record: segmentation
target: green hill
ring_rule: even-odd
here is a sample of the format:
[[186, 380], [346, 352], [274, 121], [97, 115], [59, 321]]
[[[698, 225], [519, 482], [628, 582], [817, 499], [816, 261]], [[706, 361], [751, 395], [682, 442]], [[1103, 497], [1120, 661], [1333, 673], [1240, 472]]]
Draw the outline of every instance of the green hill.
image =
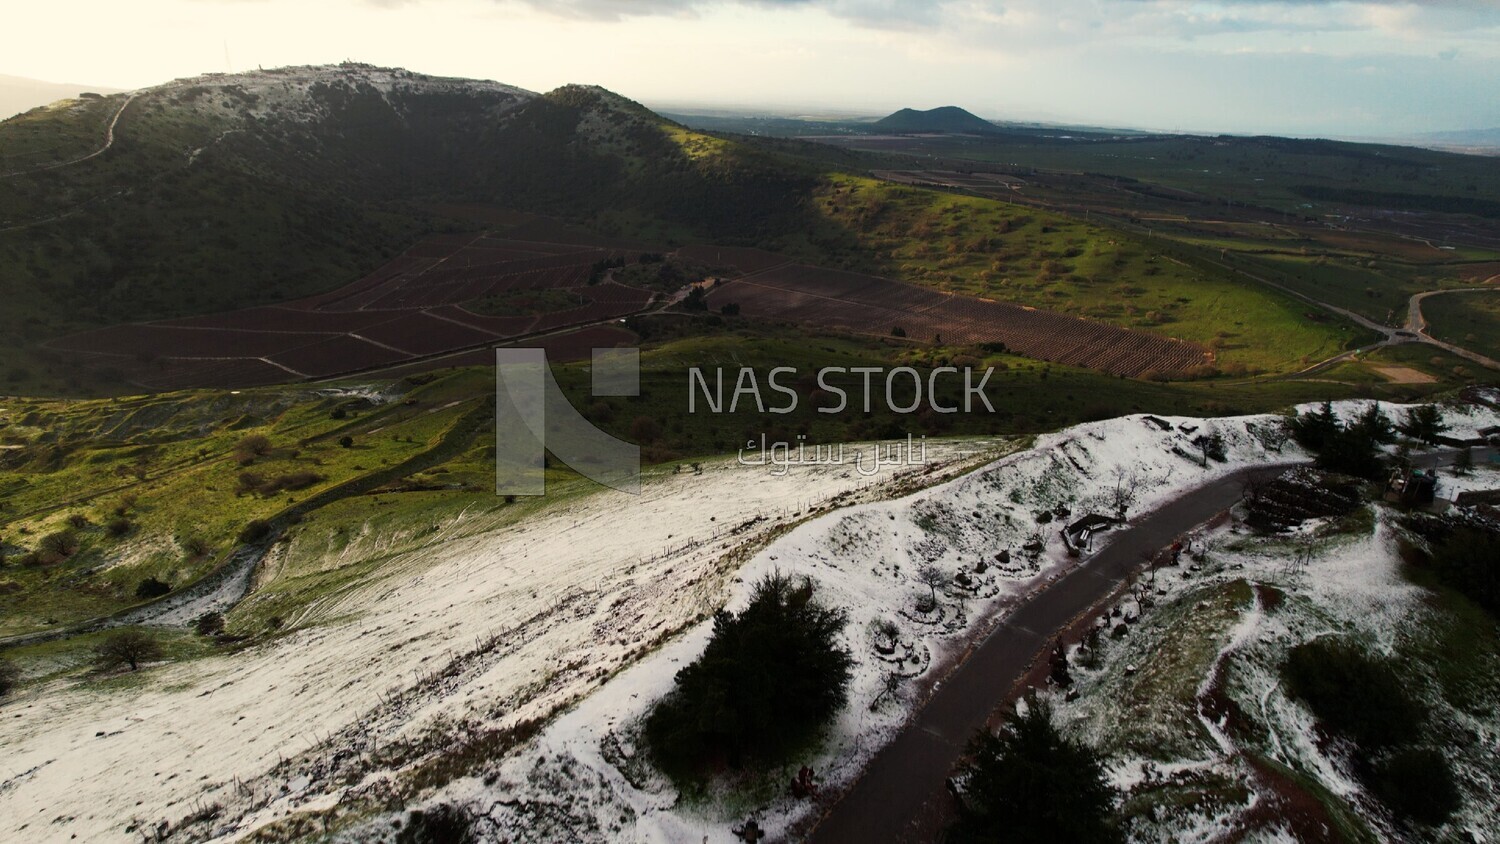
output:
[[1000, 131], [996, 125], [979, 117], [964, 109], [956, 106], [945, 106], [923, 111], [904, 108], [872, 124], [873, 128], [883, 131], [894, 132], [992, 133]]
[[[820, 169], [785, 153], [696, 134], [602, 88], [569, 85], [544, 95], [492, 82], [437, 78], [404, 71], [347, 64], [201, 76], [121, 95], [65, 101], [0, 122], [0, 297], [0, 379], [21, 386], [49, 366], [25, 352], [40, 341], [89, 327], [216, 311], [284, 300], [338, 287], [370, 271], [423, 234], [474, 225], [442, 216], [436, 209], [471, 203], [557, 216], [608, 233], [664, 243], [692, 238], [733, 241], [799, 228]], [[112, 146], [99, 155], [109, 126], [118, 114]]]
[[[689, 241], [764, 247], [814, 264], [891, 276], [941, 289], [1027, 304], [1205, 344], [1219, 339], [1223, 365], [1273, 371], [1341, 348], [1339, 327], [1306, 322], [1299, 306], [1216, 268], [1163, 258], [1160, 246], [1119, 231], [1004, 202], [870, 180], [865, 174], [885, 160], [803, 141], [698, 133], [601, 88], [575, 85], [540, 94], [493, 82], [442, 78], [357, 64], [196, 76], [125, 95], [65, 101], [0, 122], [0, 377], [0, 393], [95, 394], [120, 389], [102, 372], [83, 371], [37, 345], [48, 339], [90, 328], [281, 302], [343, 286], [369, 272], [425, 234], [483, 226], [458, 205], [546, 215], [612, 238], [669, 247]], [[959, 109], [937, 109], [943, 124], [991, 125]], [[112, 124], [114, 144], [100, 152]]]

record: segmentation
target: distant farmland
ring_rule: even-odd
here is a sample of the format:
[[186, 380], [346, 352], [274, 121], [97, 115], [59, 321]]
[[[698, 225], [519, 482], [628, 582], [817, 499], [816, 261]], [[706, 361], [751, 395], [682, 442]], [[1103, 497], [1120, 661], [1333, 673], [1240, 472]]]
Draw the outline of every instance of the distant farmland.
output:
[[[288, 303], [196, 317], [116, 326], [61, 338], [46, 345], [82, 365], [154, 391], [209, 386], [235, 387], [351, 375], [372, 370], [401, 371], [487, 360], [487, 348], [519, 342], [577, 354], [579, 343], [555, 335], [565, 329], [604, 324], [649, 307], [655, 293], [611, 281], [588, 284], [598, 262], [635, 256], [616, 246], [470, 235], [438, 235], [420, 242], [366, 276], [337, 289]], [[738, 304], [746, 317], [797, 323], [820, 329], [890, 337], [898, 328], [913, 341], [955, 344], [1001, 343], [1018, 354], [1128, 376], [1179, 373], [1211, 360], [1206, 350], [1191, 344], [1042, 310], [932, 290], [883, 278], [796, 264], [779, 254], [743, 247], [695, 246], [679, 249], [680, 258], [733, 269], [744, 275], [715, 287], [709, 295], [711, 305]], [[491, 297], [545, 290], [549, 309], [524, 313], [477, 313]], [[629, 341], [615, 330], [579, 336], [612, 344]]]
[[[123, 380], [154, 390], [207, 386], [233, 387], [337, 376], [400, 364], [615, 319], [644, 309], [654, 297], [651, 291], [609, 282], [589, 285], [591, 270], [598, 261], [626, 257], [621, 250], [579, 244], [516, 240], [470, 235], [441, 235], [420, 242], [365, 277], [336, 290], [289, 303], [197, 317], [109, 327], [54, 340], [47, 347], [93, 369], [117, 372]], [[463, 304], [505, 292], [541, 289], [567, 291], [576, 306], [519, 316], [486, 316], [464, 309]]]
[[1177, 374], [1212, 360], [1207, 350], [1189, 343], [1037, 309], [938, 291], [879, 277], [775, 261], [760, 253], [749, 263], [759, 271], [714, 287], [708, 299], [715, 308], [734, 303], [748, 317], [796, 322], [827, 329], [882, 336], [901, 333], [915, 341], [954, 344], [1003, 343], [1009, 350], [1029, 357], [1132, 377], [1153, 373]]

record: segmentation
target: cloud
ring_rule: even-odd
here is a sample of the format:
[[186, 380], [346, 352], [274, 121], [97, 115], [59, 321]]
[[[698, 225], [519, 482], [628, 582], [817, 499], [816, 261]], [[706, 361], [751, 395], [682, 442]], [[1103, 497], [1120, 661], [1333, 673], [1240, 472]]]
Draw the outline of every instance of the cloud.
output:
[[1050, 16], [1060, 27], [1106, 29], [1136, 21], [1175, 21], [1177, 30], [1210, 33], [1280, 30], [1289, 32], [1334, 31], [1379, 28], [1385, 22], [1398, 20], [1425, 29], [1452, 31], [1475, 28], [1500, 28], [1500, 6], [1492, 0], [1020, 0], [882, 0], [496, 0], [503, 3], [519, 3], [545, 13], [568, 17], [611, 21], [648, 16], [691, 16], [710, 9], [732, 6], [773, 9], [817, 9], [853, 23], [884, 28], [905, 24], [928, 25], [1003, 18], [1015, 11], [1038, 11]]
[[[628, 18], [656, 16], [693, 17], [706, 10], [730, 6], [770, 9], [819, 9], [835, 17], [863, 25], [884, 28], [901, 25], [929, 25], [937, 22], [944, 6], [950, 5], [949, 0], [922, 0], [918, 2], [901, 2], [897, 0], [497, 0], [521, 4], [538, 11], [566, 18], [618, 21]], [[369, 0], [369, 2], [391, 2], [391, 0]]]

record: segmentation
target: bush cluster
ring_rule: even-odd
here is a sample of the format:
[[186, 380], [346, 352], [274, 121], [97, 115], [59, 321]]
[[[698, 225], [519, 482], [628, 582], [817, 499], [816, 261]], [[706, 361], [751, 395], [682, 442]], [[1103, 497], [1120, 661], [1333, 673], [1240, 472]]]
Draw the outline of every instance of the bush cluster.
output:
[[1410, 679], [1402, 676], [1394, 660], [1374, 657], [1348, 640], [1324, 638], [1293, 647], [1281, 669], [1290, 694], [1303, 700], [1329, 731], [1353, 743], [1356, 768], [1367, 785], [1400, 819], [1438, 826], [1460, 807], [1460, 796], [1452, 770], [1444, 755], [1418, 745], [1428, 716], [1425, 707], [1412, 695]]

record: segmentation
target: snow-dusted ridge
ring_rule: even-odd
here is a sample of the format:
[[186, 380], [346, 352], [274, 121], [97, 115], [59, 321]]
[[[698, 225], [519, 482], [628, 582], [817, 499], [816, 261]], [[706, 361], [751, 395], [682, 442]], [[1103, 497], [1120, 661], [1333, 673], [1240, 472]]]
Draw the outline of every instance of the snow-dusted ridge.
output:
[[[171, 98], [178, 108], [190, 109], [205, 117], [229, 123], [224, 133], [234, 132], [247, 121], [258, 122], [273, 120], [310, 125], [329, 116], [331, 105], [324, 94], [337, 91], [347, 96], [369, 94], [380, 97], [398, 116], [407, 116], [406, 99], [411, 96], [459, 95], [481, 101], [494, 117], [540, 96], [536, 92], [494, 81], [427, 76], [402, 69], [351, 63], [337, 65], [301, 66], [232, 73], [213, 73], [178, 79], [131, 93], [148, 99]], [[188, 152], [190, 164], [202, 152], [202, 148]]]
[[[548, 726], [518, 751], [419, 799], [470, 805], [487, 819], [483, 828], [496, 840], [552, 841], [563, 826], [588, 841], [726, 841], [731, 820], [711, 804], [688, 806], [640, 764], [632, 727], [708, 640], [707, 614], [723, 604], [742, 605], [754, 580], [772, 571], [813, 578], [822, 600], [851, 612], [845, 641], [858, 661], [848, 703], [813, 764], [827, 788], [845, 784], [904, 721], [933, 677], [1016, 601], [1074, 566], [1058, 535], [1059, 519], [1037, 523], [1041, 510], [1105, 511], [1121, 475], [1141, 479], [1134, 516], [1241, 468], [1307, 459], [1297, 447], [1274, 436], [1277, 416], [1198, 419], [1132, 416], [1041, 435], [1034, 446], [946, 482], [1000, 444], [931, 443], [936, 465], [861, 478], [851, 467], [801, 466], [783, 477], [727, 459], [706, 464], [704, 473], [654, 476], [638, 500], [609, 495], [584, 496], [519, 524], [499, 527], [469, 513], [447, 520], [428, 546], [385, 563], [372, 579], [314, 604], [297, 633], [239, 654], [153, 668], [138, 685], [106, 692], [84, 685], [27, 689], [0, 717], [0, 839], [138, 841], [138, 832], [219, 807], [217, 814], [182, 830], [183, 837], [230, 840], [307, 813], [341, 806], [366, 818], [342, 835], [364, 841], [402, 816], [377, 812], [385, 794], [400, 793], [404, 771], [375, 762], [381, 751], [404, 743], [418, 759], [435, 759], [465, 736], [540, 718]], [[901, 626], [900, 671], [912, 675], [895, 701], [869, 708], [892, 664], [875, 651], [873, 624], [879, 618]], [[948, 589], [936, 613], [916, 612], [914, 571], [923, 563], [970, 574], [968, 587]], [[808, 806], [784, 798], [755, 808], [773, 836], [799, 819]], [[1455, 433], [1497, 423], [1490, 409], [1449, 408]], [[1203, 460], [1194, 440], [1213, 433], [1223, 438], [1224, 461]], [[1045, 548], [1033, 556], [1021, 549], [1039, 533]], [[776, 539], [747, 560], [735, 550]], [[1353, 401], [1339, 408], [1351, 416], [1364, 405]], [[366, 553], [383, 553], [374, 535]]]
[[[1225, 475], [1250, 466], [1296, 463], [1310, 456], [1276, 435], [1280, 417], [1264, 415], [1219, 419], [1137, 416], [1086, 424], [1041, 437], [1033, 447], [956, 480], [896, 500], [849, 507], [804, 524], [758, 553], [736, 576], [730, 609], [746, 604], [753, 582], [771, 572], [812, 577], [824, 602], [850, 611], [845, 641], [857, 660], [848, 702], [812, 764], [825, 788], [842, 789], [903, 724], [942, 669], [1022, 598], [1081, 563], [1066, 553], [1058, 523], [1088, 512], [1109, 512], [1113, 489], [1123, 475], [1143, 481], [1130, 515], [1139, 515]], [[634, 744], [641, 720], [672, 687], [675, 673], [705, 648], [712, 627], [706, 622], [619, 676], [553, 724], [532, 744], [483, 779], [460, 780], [429, 801], [462, 804], [480, 815], [480, 831], [493, 840], [542, 842], [566, 832], [579, 840], [674, 842], [732, 841], [731, 826], [745, 819], [743, 800], [727, 811], [715, 803], [683, 804], [670, 784], [635, 760], [645, 751]], [[914, 611], [915, 598], [925, 591], [911, 576], [923, 563], [970, 574], [971, 586], [948, 588], [939, 612], [928, 617]], [[784, 796], [750, 810], [774, 841], [816, 809], [808, 803]], [[1465, 436], [1500, 419], [1488, 407], [1464, 406], [1444, 408], [1454, 435]], [[904, 664], [876, 651], [874, 625], [881, 620], [898, 622], [903, 643], [894, 656], [915, 655]], [[896, 700], [871, 709], [892, 670], [913, 675]], [[1224, 439], [1224, 461], [1202, 460], [1194, 439], [1215, 434]], [[1036, 513], [1062, 504], [1072, 516], [1038, 525]], [[1039, 536], [1046, 542], [1042, 553], [1028, 558], [1021, 546]], [[1339, 413], [1352, 419], [1368, 402], [1336, 404]], [[999, 551], [1011, 552], [1011, 565], [997, 564]], [[983, 575], [974, 570], [982, 559], [989, 564]], [[1399, 406], [1383, 405], [1387, 413], [1403, 413]]]
[[[719, 606], [742, 546], [763, 542], [814, 510], [896, 493], [938, 481], [989, 459], [1005, 442], [932, 442], [929, 467], [886, 467], [869, 479], [848, 466], [802, 467], [782, 477], [726, 459], [704, 463], [703, 473], [654, 471], [638, 498], [610, 492], [570, 497], [533, 517], [510, 525], [503, 512], [447, 516], [417, 551], [390, 555], [391, 536], [376, 528], [354, 543], [357, 556], [386, 560], [367, 577], [312, 604], [290, 634], [240, 653], [151, 667], [129, 682], [64, 681], [28, 686], [0, 707], [0, 840], [133, 842], [165, 823], [170, 830], [207, 807], [222, 807], [214, 819], [180, 831], [178, 839], [234, 838], [280, 818], [375, 793], [400, 774], [374, 762], [375, 755], [403, 743], [416, 761], [436, 755], [473, 731], [546, 717], [595, 690], [605, 678]], [[329, 557], [328, 570], [359, 560]]]

